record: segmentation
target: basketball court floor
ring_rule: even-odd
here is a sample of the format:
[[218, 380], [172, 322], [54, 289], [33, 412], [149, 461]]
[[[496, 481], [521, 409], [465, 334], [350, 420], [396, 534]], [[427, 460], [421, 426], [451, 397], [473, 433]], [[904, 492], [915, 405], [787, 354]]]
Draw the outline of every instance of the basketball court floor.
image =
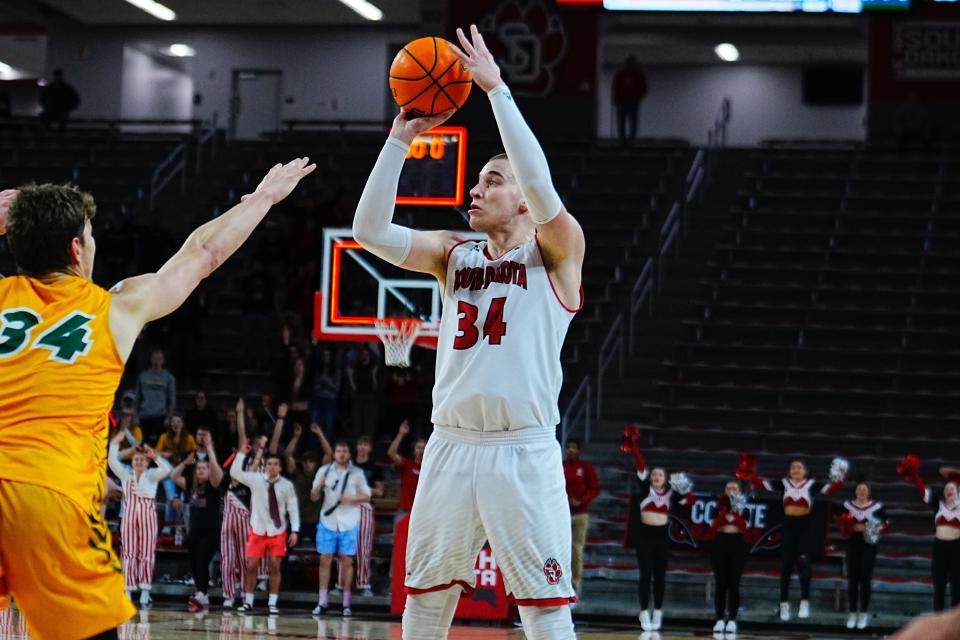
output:
[[[360, 616], [344, 619], [336, 615], [324, 618], [313, 617], [307, 612], [294, 610], [275, 617], [214, 612], [203, 614], [193, 614], [168, 608], [157, 607], [138, 616], [120, 629], [120, 640], [257, 640], [262, 639], [279, 640], [315, 638], [331, 640], [401, 640], [400, 621], [380, 617], [370, 619]], [[578, 640], [672, 640], [715, 637], [709, 629], [666, 629], [658, 633], [642, 633], [638, 626], [631, 627], [621, 624], [577, 623]], [[515, 627], [467, 626], [457, 625], [450, 631], [449, 640], [523, 640], [523, 631]], [[748, 629], [735, 637], [740, 640], [830, 640], [870, 636], [834, 633], [786, 631], [752, 631]], [[0, 614], [0, 640], [26, 640], [29, 636], [21, 632], [17, 613], [8, 611]]]

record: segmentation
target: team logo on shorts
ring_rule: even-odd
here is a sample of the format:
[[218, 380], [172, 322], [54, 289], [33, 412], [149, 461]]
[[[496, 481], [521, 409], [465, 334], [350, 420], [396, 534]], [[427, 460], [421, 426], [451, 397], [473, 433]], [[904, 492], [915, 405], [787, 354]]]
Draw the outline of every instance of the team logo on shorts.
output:
[[550, 558], [546, 560], [543, 569], [544, 573], [547, 579], [548, 584], [553, 585], [558, 584], [560, 579], [563, 574], [560, 564], [555, 558]]

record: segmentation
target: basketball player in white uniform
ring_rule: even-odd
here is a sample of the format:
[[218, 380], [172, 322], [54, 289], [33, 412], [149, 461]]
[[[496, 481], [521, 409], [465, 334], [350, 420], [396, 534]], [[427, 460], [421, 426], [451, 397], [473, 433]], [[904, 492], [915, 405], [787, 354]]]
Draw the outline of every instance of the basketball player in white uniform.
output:
[[478, 184], [471, 190], [470, 227], [487, 235], [485, 242], [465, 242], [452, 231], [414, 231], [391, 223], [399, 176], [409, 146], [417, 135], [447, 119], [452, 112], [414, 120], [398, 115], [359, 202], [352, 233], [367, 250], [396, 265], [436, 276], [444, 292], [433, 403], [434, 432], [426, 450], [410, 522], [403, 635], [404, 640], [445, 639], [461, 592], [475, 587], [474, 560], [488, 538], [502, 571], [507, 591], [515, 596], [528, 640], [575, 638], [569, 606], [576, 599], [571, 582], [571, 533], [560, 446], [554, 435], [559, 418], [557, 403], [562, 380], [560, 351], [571, 318], [582, 305], [581, 274], [585, 245], [582, 229], [564, 207], [553, 186], [544, 153], [520, 113], [476, 27], [471, 27], [471, 40], [457, 30], [463, 50], [455, 50], [477, 85], [488, 94], [507, 154], [493, 157], [483, 168]]

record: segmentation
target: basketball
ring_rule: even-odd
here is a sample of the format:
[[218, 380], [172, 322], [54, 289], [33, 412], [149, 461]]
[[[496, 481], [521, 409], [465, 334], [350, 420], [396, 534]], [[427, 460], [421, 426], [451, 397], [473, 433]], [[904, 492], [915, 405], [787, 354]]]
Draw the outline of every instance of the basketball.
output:
[[389, 83], [393, 98], [401, 108], [417, 117], [430, 116], [451, 109], [458, 109], [465, 103], [472, 86], [472, 76], [462, 65], [446, 40], [435, 37], [424, 37], [413, 41], [404, 46], [394, 59], [390, 68]]

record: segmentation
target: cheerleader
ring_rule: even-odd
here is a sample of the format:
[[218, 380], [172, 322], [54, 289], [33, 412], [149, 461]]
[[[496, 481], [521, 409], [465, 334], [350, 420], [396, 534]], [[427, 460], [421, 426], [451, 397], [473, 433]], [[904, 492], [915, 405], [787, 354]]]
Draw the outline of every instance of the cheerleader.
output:
[[[120, 528], [121, 532], [122, 558], [126, 589], [131, 599], [133, 591], [140, 589], [140, 606], [147, 609], [153, 604], [150, 593], [152, 584], [157, 540], [157, 527], [156, 496], [158, 484], [172, 472], [171, 464], [149, 447], [144, 447], [143, 451], [133, 454], [132, 469], [121, 462], [119, 455], [121, 441], [126, 437], [125, 432], [120, 432], [111, 441], [108, 453], [109, 467], [121, 482], [124, 507]], [[151, 460], [157, 463], [158, 468], [148, 469]]]
[[[627, 427], [633, 431], [624, 434], [629, 438], [629, 444], [620, 446], [631, 453], [635, 459], [637, 476], [640, 481], [639, 495], [640, 521], [639, 538], [636, 542], [636, 551], [640, 575], [638, 590], [641, 613], [639, 617], [643, 631], [658, 631], [662, 625], [662, 608], [665, 592], [665, 575], [670, 552], [670, 542], [668, 534], [670, 510], [679, 505], [692, 506], [695, 500], [692, 492], [692, 483], [683, 472], [671, 475], [668, 485], [666, 472], [662, 467], [648, 468], [639, 446], [639, 428]], [[651, 581], [653, 586], [653, 611], [649, 611]]]
[[871, 499], [871, 490], [867, 482], [859, 482], [856, 487], [854, 500], [848, 500], [843, 503], [844, 512], [840, 518], [842, 535], [848, 538], [845, 561], [847, 569], [849, 614], [847, 628], [866, 629], [869, 618], [868, 612], [871, 594], [871, 584], [877, 551], [877, 543], [880, 533], [889, 525], [883, 503]]
[[942, 498], [937, 498], [937, 491], [925, 484], [919, 473], [920, 462], [916, 456], [908, 455], [897, 467], [901, 476], [917, 485], [923, 500], [933, 510], [935, 521], [935, 535], [932, 558], [932, 574], [934, 585], [934, 611], [939, 612], [946, 608], [946, 589], [949, 581], [951, 594], [951, 608], [960, 604], [960, 497], [958, 497], [958, 481], [960, 481], [960, 472], [954, 468], [941, 467], [941, 474], [948, 480], [942, 490]]
[[718, 514], [711, 523], [711, 534], [714, 540], [711, 561], [716, 586], [715, 599], [716, 624], [713, 629], [715, 635], [726, 634], [734, 636], [737, 632], [737, 618], [740, 600], [740, 583], [747, 557], [747, 545], [744, 537], [749, 527], [743, 516], [743, 511], [746, 505], [746, 498], [737, 479], [726, 483], [724, 494], [717, 499]]
[[817, 537], [812, 518], [813, 496], [817, 493], [824, 495], [834, 494], [841, 489], [849, 464], [845, 459], [835, 458], [831, 466], [829, 483], [819, 483], [808, 477], [807, 466], [799, 459], [791, 462], [788, 476], [775, 484], [761, 478], [754, 469], [748, 475], [742, 475], [738, 471], [738, 476], [749, 481], [756, 489], [780, 493], [782, 497], [784, 517], [781, 538], [780, 618], [783, 622], [791, 619], [791, 608], [788, 600], [790, 583], [794, 567], [796, 567], [801, 590], [801, 599], [797, 618], [806, 619], [810, 615], [809, 599], [812, 565], [811, 559], [816, 555]]

